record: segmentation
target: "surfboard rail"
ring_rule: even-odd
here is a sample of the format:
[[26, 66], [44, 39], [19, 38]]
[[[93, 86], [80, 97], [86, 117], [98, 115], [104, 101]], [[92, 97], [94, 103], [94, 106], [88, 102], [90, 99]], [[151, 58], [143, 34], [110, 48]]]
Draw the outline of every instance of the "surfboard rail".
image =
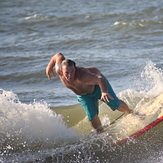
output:
[[156, 119], [156, 120], [152, 122], [148, 125], [142, 129], [138, 131], [126, 138], [120, 141], [115, 143], [114, 145], [113, 143], [113, 146], [118, 145], [120, 145], [128, 141], [141, 135], [149, 130], [154, 127], [158, 124], [163, 121], [163, 116], [160, 117]]

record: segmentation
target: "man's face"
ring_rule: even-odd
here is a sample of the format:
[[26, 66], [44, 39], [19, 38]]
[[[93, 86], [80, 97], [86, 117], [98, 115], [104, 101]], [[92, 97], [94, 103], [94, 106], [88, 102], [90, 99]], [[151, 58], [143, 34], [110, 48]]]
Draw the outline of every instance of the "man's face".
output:
[[68, 82], [72, 82], [74, 80], [75, 76], [75, 69], [74, 65], [72, 66], [63, 66], [62, 69], [62, 74], [64, 77]]

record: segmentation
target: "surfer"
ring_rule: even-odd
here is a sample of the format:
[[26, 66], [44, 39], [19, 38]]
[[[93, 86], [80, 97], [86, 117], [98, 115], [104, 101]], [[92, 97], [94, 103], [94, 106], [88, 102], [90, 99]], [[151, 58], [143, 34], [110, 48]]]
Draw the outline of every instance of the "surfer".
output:
[[55, 67], [56, 72], [59, 76], [64, 86], [72, 90], [77, 96], [78, 100], [81, 104], [85, 111], [88, 117], [88, 120], [90, 124], [97, 132], [101, 132], [103, 129], [101, 122], [98, 116], [98, 100], [105, 102], [113, 111], [116, 110], [123, 112], [128, 114], [133, 113], [132, 111], [127, 105], [124, 101], [118, 99], [112, 88], [110, 84], [106, 78], [97, 68], [93, 67], [77, 67], [75, 62], [71, 60], [65, 58], [63, 54], [61, 53], [56, 53], [51, 59], [49, 63], [46, 68], [46, 74], [50, 81], [51, 77], [50, 74], [51, 74], [55, 77], [56, 75], [53, 68]]

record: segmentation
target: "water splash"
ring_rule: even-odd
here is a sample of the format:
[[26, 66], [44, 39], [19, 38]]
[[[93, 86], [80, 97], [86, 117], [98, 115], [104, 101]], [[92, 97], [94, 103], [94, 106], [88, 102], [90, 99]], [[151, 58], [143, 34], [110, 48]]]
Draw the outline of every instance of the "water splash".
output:
[[1, 90], [0, 97], [0, 132], [1, 146], [1, 150], [4, 154], [7, 152], [11, 151], [13, 152], [19, 150], [23, 150], [37, 148], [43, 148], [52, 147], [56, 146], [59, 142], [69, 141], [77, 137], [77, 135], [71, 128], [67, 128], [66, 123], [62, 120], [62, 116], [54, 113], [48, 106], [45, 102], [34, 102], [31, 104], [24, 104], [20, 102], [17, 96], [13, 92]]
[[163, 70], [160, 68], [156, 67], [156, 64], [151, 61], [149, 61], [146, 66], [145, 66], [143, 71], [141, 73], [141, 82], [140, 80], [142, 87], [140, 87], [140, 91], [141, 89], [146, 92], [152, 96], [155, 96], [163, 92]]
[[137, 74], [134, 74], [132, 81], [133, 81], [131, 88], [127, 88], [129, 89], [123, 91], [118, 94], [118, 97], [123, 100], [128, 104], [130, 108], [135, 109], [133, 108], [138, 107], [143, 104], [147, 102], [154, 97], [162, 93], [163, 91], [163, 71], [162, 69], [157, 67], [156, 64], [151, 61], [148, 61], [144, 67], [140, 70], [139, 69]]

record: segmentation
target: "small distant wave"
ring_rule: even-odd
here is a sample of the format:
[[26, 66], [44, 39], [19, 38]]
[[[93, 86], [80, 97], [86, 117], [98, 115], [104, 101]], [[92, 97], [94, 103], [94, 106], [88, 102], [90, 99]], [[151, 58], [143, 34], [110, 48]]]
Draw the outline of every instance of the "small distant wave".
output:
[[45, 19], [50, 18], [48, 16], [44, 16], [36, 14], [34, 14], [34, 15], [26, 17], [25, 18], [26, 20], [33, 19]]
[[138, 26], [143, 27], [145, 26], [140, 22], [144, 22], [145, 21], [141, 21], [137, 22], [135, 21], [130, 22], [122, 21], [117, 21], [111, 26], [132, 26], [130, 27], [134, 26]]
[[148, 26], [155, 25], [159, 25], [163, 24], [163, 22], [159, 20], [140, 20], [136, 21], [119, 21], [113, 22], [115, 23], [110, 26], [113, 27], [117, 30], [119, 29], [119, 30], [123, 28], [134, 28], [138, 29], [142, 28], [140, 29], [146, 29], [150, 27]]

